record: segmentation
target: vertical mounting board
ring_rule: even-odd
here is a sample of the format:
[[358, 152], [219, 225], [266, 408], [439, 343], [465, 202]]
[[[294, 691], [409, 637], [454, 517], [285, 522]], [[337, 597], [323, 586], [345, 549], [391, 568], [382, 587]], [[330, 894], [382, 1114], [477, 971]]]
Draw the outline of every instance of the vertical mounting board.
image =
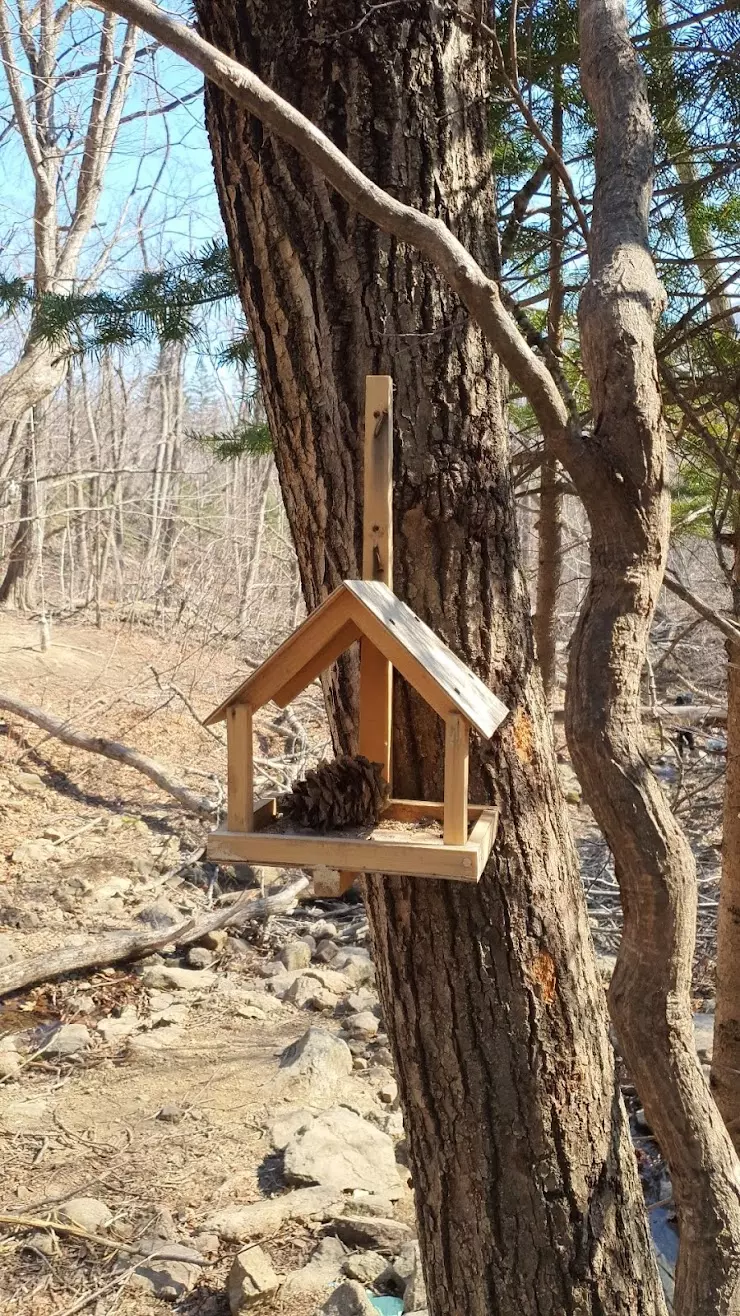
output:
[[[380, 581], [392, 589], [393, 579], [393, 481], [392, 460], [393, 386], [391, 376], [368, 376], [366, 380], [364, 450], [363, 539], [363, 580]], [[371, 760], [382, 764], [387, 781], [391, 781], [392, 665], [372, 643], [362, 638], [361, 650], [359, 751]]]

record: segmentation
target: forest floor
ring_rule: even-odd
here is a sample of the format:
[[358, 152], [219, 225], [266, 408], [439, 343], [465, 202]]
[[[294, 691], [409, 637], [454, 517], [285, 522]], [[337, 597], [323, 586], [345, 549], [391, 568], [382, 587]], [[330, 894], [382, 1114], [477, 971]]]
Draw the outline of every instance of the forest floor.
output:
[[[223, 1212], [284, 1191], [275, 1116], [308, 1106], [313, 1114], [342, 1101], [397, 1150], [399, 1190], [392, 1203], [344, 1186], [342, 1200], [276, 1223], [262, 1238], [277, 1275], [304, 1275], [267, 1292], [269, 1303], [290, 1316], [313, 1312], [330, 1284], [355, 1271], [376, 1292], [400, 1292], [404, 1234], [412, 1238], [413, 1202], [403, 1165], [403, 1131], [394, 1091], [392, 1064], [366, 959], [367, 931], [359, 902], [316, 901], [309, 895], [294, 912], [239, 936], [220, 934], [182, 958], [168, 954], [29, 987], [0, 1002], [0, 1152], [4, 1171], [0, 1207], [0, 1311], [5, 1316], [68, 1316], [85, 1309], [99, 1316], [148, 1316], [174, 1308], [186, 1316], [223, 1316], [230, 1311], [225, 1287], [235, 1254], [253, 1237], [246, 1225], [223, 1224]], [[0, 720], [0, 967], [116, 928], [167, 926], [204, 911], [251, 879], [248, 871], [218, 870], [201, 858], [206, 829], [138, 773], [98, 756], [69, 749], [29, 724]], [[234, 643], [188, 643], [136, 625], [57, 624], [51, 648], [41, 653], [37, 625], [0, 612], [0, 687], [68, 721], [71, 727], [120, 740], [161, 761], [194, 789], [211, 796], [226, 774], [224, 742], [197, 722], [248, 672]], [[705, 736], [691, 761], [674, 769], [666, 755], [666, 785], [688, 825], [699, 865], [701, 931], [696, 969], [696, 1007], [710, 1025], [722, 767]], [[565, 790], [580, 852], [593, 932], [605, 976], [619, 936], [618, 899], [609, 857], [571, 774], [563, 744], [558, 744]], [[266, 714], [258, 729], [261, 771], [272, 785], [281, 786], [298, 762], [324, 750], [328, 736], [317, 691], [298, 702], [292, 738]], [[286, 1065], [284, 1052], [314, 1025], [339, 1040], [350, 1058], [331, 1083], [316, 1091]], [[313, 995], [274, 958], [314, 928], [329, 946], [308, 965]], [[385, 1211], [374, 1249], [366, 1240], [358, 1263], [346, 1228], [326, 1223], [339, 1214]], [[663, 1166], [649, 1136], [637, 1129], [657, 1201], [663, 1191]], [[92, 1198], [82, 1236], [63, 1229], [66, 1202]], [[67, 1055], [58, 1054], [53, 1041], [58, 1024], [78, 1026]], [[143, 1255], [153, 1238], [174, 1254], [147, 1265]], [[175, 986], [166, 975], [174, 964], [190, 968], [187, 984]], [[324, 1272], [302, 1273], [318, 1244]]]

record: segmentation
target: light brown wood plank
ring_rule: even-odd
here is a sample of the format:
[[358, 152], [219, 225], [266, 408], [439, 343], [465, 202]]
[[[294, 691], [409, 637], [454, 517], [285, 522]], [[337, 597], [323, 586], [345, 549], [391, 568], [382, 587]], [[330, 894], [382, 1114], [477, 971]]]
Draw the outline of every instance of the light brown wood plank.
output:
[[366, 376], [364, 432], [363, 551], [362, 573], [365, 580], [381, 580], [391, 589], [393, 585], [393, 504], [392, 440], [393, 412], [393, 386], [391, 376]]
[[294, 677], [319, 649], [328, 644], [350, 618], [352, 603], [345, 585], [340, 585], [265, 662], [218, 706], [205, 720], [205, 725], [211, 725], [223, 719], [229, 706], [234, 702], [249, 703], [255, 711], [266, 703]]
[[209, 835], [207, 846], [209, 858], [224, 862], [248, 862], [309, 868], [323, 866], [341, 871], [390, 873], [477, 882], [479, 875], [479, 852], [476, 846], [446, 846], [438, 839], [392, 837], [386, 832], [376, 832], [371, 839], [358, 840], [345, 837], [316, 837], [309, 834], [271, 833], [267, 832], [241, 833], [218, 830]]
[[345, 581], [344, 586], [353, 597], [356, 605], [352, 615], [360, 628], [438, 713], [445, 718], [450, 712], [457, 711], [487, 740], [508, 715], [508, 709], [463, 662], [435, 634], [414, 612], [379, 581]]
[[362, 637], [360, 653], [360, 677], [359, 752], [372, 761], [381, 763], [386, 780], [391, 784], [392, 760], [392, 665], [367, 638]]
[[497, 807], [491, 806], [482, 810], [470, 833], [468, 843], [470, 847], [476, 847], [478, 852], [478, 873], [482, 873], [493, 847], [499, 824], [499, 811]]
[[444, 844], [464, 845], [468, 838], [468, 798], [469, 732], [469, 724], [458, 712], [447, 717], [445, 738], [444, 795]]
[[[401, 821], [420, 821], [426, 819], [431, 819], [443, 821], [444, 811], [444, 802], [436, 801], [431, 802], [391, 798], [383, 812], [383, 818]], [[468, 804], [468, 811], [469, 820], [474, 821], [478, 819], [483, 811], [491, 807], [477, 804]]]
[[227, 714], [227, 818], [229, 831], [251, 831], [253, 824], [253, 764], [252, 707], [246, 704], [237, 704], [230, 707]]
[[360, 638], [360, 633], [355, 623], [351, 621], [345, 624], [324, 646], [315, 653], [296, 675], [272, 696], [275, 703], [284, 708], [288, 704], [325, 670], [333, 664], [336, 660], [352, 643]]

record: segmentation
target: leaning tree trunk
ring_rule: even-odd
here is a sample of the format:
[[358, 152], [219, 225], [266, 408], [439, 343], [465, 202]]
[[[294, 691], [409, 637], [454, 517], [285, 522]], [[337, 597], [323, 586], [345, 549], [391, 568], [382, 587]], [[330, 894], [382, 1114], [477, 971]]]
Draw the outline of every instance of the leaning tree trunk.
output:
[[[728, 659], [727, 690], [727, 765], [724, 797], [722, 871], [718, 920], [716, 1011], [711, 1077], [711, 1088], [736, 1148], [740, 1150], [740, 953], [740, 812], [738, 805], [740, 798], [740, 644], [728, 638], [726, 644]], [[733, 573], [733, 621], [740, 622], [740, 511], [735, 511], [736, 540]]]
[[624, 931], [610, 991], [611, 1010], [620, 1042], [649, 1119], [669, 1163], [679, 1215], [680, 1247], [674, 1308], [679, 1316], [738, 1312], [740, 1308], [740, 1167], [700, 1068], [694, 1041], [690, 996], [696, 903], [693, 855], [645, 758], [640, 720], [640, 678], [651, 620], [665, 565], [670, 513], [665, 441], [654, 345], [654, 325], [664, 300], [648, 248], [647, 227], [653, 168], [653, 128], [643, 80], [629, 37], [623, 0], [580, 0], [582, 84], [597, 120], [596, 179], [590, 250], [590, 277], [579, 308], [583, 359], [591, 390], [595, 449], [607, 457], [613, 476], [584, 496], [591, 525], [591, 582], [571, 648], [566, 717], [569, 746], [586, 796], [613, 852], [624, 912]]
[[[308, 608], [313, 608], [361, 562], [361, 422], [365, 374], [388, 371], [396, 381], [395, 580], [397, 592], [494, 687], [513, 712], [506, 726], [472, 763], [471, 795], [500, 803], [503, 826], [480, 886], [375, 876], [365, 886], [384, 1009], [405, 1110], [431, 1316], [598, 1316], [663, 1312], [590, 942], [578, 872], [556, 773], [542, 689], [533, 656], [527, 595], [520, 568], [508, 459], [502, 374], [492, 352], [440, 276], [414, 253], [359, 219], [307, 165], [220, 91], [208, 87], [207, 115], [221, 205], [259, 362], [262, 387]], [[217, 46], [239, 58], [323, 127], [362, 168], [393, 194], [444, 218], [489, 271], [497, 265], [497, 246], [487, 138], [488, 61], [453, 5], [431, 1], [368, 8], [357, 0], [286, 0], [278, 7], [261, 0], [198, 0], [199, 27]], [[439, 798], [443, 756], [440, 723], [400, 681], [395, 696], [394, 786], [398, 793]], [[342, 664], [326, 692], [337, 748], [354, 750], [357, 672], [353, 662]]]

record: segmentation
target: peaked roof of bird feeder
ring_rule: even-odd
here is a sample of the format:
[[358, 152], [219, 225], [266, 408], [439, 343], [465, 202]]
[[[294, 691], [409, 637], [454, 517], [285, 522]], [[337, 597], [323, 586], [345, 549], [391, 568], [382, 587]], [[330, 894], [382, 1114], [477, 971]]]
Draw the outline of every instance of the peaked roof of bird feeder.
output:
[[235, 703], [248, 703], [254, 710], [273, 699], [280, 707], [288, 704], [356, 640], [365, 636], [442, 718], [456, 710], [487, 740], [507, 716], [508, 709], [464, 663], [381, 581], [349, 580], [342, 583], [262, 665], [210, 714], [204, 725], [210, 725], [225, 718], [227, 709]]

